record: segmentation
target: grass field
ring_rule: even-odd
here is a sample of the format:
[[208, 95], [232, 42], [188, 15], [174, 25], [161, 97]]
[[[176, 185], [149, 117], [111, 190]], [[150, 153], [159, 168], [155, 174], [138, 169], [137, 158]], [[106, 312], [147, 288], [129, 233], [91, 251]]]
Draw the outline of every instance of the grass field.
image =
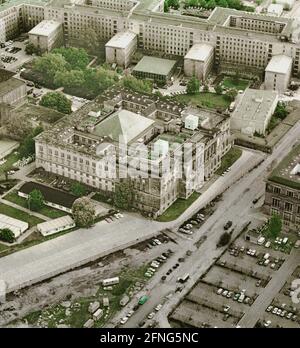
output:
[[[66, 212], [61, 211], [44, 205], [38, 212], [39, 213], [50, 218], [54, 219], [66, 215]], [[4, 197], [4, 199], [14, 203], [22, 207], [27, 208], [28, 208], [27, 201], [25, 198], [18, 196], [17, 192], [12, 192], [10, 193]]]
[[220, 175], [230, 167], [239, 159], [242, 154], [242, 150], [240, 148], [232, 147], [223, 157], [221, 160], [221, 166], [216, 172], [217, 175]]
[[223, 95], [219, 95], [215, 93], [206, 92], [208, 93], [206, 93], [202, 92], [204, 93], [199, 93], [194, 95], [190, 95], [186, 94], [175, 96], [174, 98], [178, 101], [185, 104], [191, 104], [197, 106], [211, 109], [215, 109], [226, 110], [230, 104], [230, 101]]
[[248, 86], [250, 81], [242, 79], [237, 79], [230, 77], [225, 77], [221, 83], [225, 88], [229, 88], [230, 89], [234, 88], [238, 90], [245, 90]]
[[157, 218], [157, 221], [162, 222], [167, 222], [172, 221], [179, 217], [193, 202], [199, 198], [200, 194], [196, 192], [194, 192], [187, 200], [183, 199], [177, 199], [162, 215]]
[[29, 228], [30, 228], [38, 224], [44, 221], [34, 216], [30, 215], [27, 213], [10, 206], [4, 204], [0, 204], [0, 213], [26, 222], [29, 224]]

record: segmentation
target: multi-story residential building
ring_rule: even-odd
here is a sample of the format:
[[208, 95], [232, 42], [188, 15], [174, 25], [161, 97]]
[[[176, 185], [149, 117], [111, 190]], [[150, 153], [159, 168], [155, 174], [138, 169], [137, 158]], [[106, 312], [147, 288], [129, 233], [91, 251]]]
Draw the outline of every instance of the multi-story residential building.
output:
[[161, 214], [178, 198], [187, 198], [202, 187], [204, 180], [209, 178], [220, 165], [222, 156], [231, 148], [231, 138], [229, 128], [229, 117], [206, 110], [187, 108], [175, 102], [161, 100], [155, 96], [142, 95], [123, 89], [112, 89], [83, 107], [71, 117], [66, 117], [52, 129], [43, 133], [36, 138], [36, 165], [43, 168], [47, 171], [86, 184], [107, 195], [113, 195], [118, 185], [125, 181], [130, 185], [134, 196], [133, 207], [154, 216]]
[[52, 20], [44, 20], [29, 31], [29, 41], [43, 52], [50, 52], [53, 48], [57, 47], [61, 47], [63, 44], [63, 38], [62, 23]]
[[266, 185], [264, 208], [269, 215], [276, 214], [280, 215], [282, 218], [285, 226], [290, 229], [299, 231], [300, 223], [300, 145], [296, 145], [293, 149], [287, 156], [274, 170], [267, 180]]
[[[19, 30], [29, 30], [36, 24], [44, 19], [51, 19], [59, 21], [63, 24], [65, 44], [70, 45], [78, 45], [83, 44], [82, 39], [84, 32], [93, 29], [99, 41], [105, 43], [119, 32], [129, 30], [137, 35], [139, 48], [148, 51], [156, 51], [171, 55], [184, 57], [193, 45], [209, 43], [214, 49], [214, 67], [222, 69], [237, 68], [245, 73], [258, 74], [262, 77], [267, 66], [273, 56], [283, 55], [292, 58], [292, 69], [291, 74], [296, 75], [300, 72], [299, 62], [300, 56], [299, 31], [299, 24], [294, 18], [277, 17], [223, 8], [216, 8], [207, 19], [167, 13], [163, 12], [163, 0], [138, 0], [131, 5], [131, 1], [98, 0], [54, 0], [47, 2], [40, 0], [15, 0], [0, 6], [0, 29], [4, 40], [17, 34]], [[120, 6], [125, 6], [122, 10]]]
[[106, 62], [110, 64], [116, 63], [120, 66], [127, 68], [131, 60], [131, 58], [135, 51], [137, 46], [137, 37], [135, 33], [128, 31], [123, 32], [119, 32], [105, 45], [106, 57]]

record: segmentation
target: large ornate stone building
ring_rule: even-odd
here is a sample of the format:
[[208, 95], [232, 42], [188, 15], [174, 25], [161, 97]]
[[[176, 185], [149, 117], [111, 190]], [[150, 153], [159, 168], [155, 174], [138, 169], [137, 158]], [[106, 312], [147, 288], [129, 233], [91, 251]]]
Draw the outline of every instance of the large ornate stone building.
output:
[[134, 207], [152, 215], [162, 214], [177, 198], [187, 198], [202, 187], [204, 181], [210, 177], [220, 165], [222, 156], [230, 149], [232, 142], [229, 127], [229, 117], [206, 110], [186, 108], [182, 105], [171, 101], [166, 102], [155, 96], [142, 95], [123, 89], [112, 89], [83, 107], [71, 117], [66, 117], [51, 129], [44, 132], [36, 138], [36, 165], [43, 168], [47, 171], [88, 185], [107, 195], [113, 195], [117, 185], [125, 181], [129, 184], [134, 196]]

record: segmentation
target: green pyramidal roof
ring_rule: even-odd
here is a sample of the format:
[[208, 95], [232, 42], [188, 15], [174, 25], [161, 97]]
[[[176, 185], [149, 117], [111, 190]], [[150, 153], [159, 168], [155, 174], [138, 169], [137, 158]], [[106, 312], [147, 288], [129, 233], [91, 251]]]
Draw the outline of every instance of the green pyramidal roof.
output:
[[137, 137], [154, 123], [154, 121], [138, 114], [125, 110], [120, 110], [110, 116], [102, 122], [101, 122], [94, 128], [93, 134], [99, 136], [99, 137], [108, 136], [113, 140], [117, 142], [119, 141], [120, 137], [123, 137], [123, 142], [128, 143]]

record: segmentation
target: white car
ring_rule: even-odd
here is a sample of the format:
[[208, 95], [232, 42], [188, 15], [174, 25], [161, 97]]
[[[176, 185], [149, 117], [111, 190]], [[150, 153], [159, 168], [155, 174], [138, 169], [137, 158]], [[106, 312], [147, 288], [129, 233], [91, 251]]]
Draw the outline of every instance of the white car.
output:
[[152, 311], [148, 316], [147, 318], [150, 319], [152, 319], [155, 315], [154, 311], [153, 313]]
[[151, 267], [155, 268], [159, 268], [159, 265], [155, 263], [152, 262], [151, 265]]
[[271, 322], [272, 321], [268, 320], [264, 322], [264, 327], [269, 327], [271, 324]]
[[123, 326], [126, 322], [127, 322], [129, 318], [127, 317], [123, 317], [120, 322]]
[[161, 244], [160, 240], [156, 239], [154, 239], [154, 241], [157, 245], [161, 245], [162, 243]]
[[158, 304], [155, 308], [156, 311], [158, 311], [164, 306], [162, 304]]
[[128, 319], [129, 318], [134, 314], [134, 310], [130, 310], [127, 315]]

